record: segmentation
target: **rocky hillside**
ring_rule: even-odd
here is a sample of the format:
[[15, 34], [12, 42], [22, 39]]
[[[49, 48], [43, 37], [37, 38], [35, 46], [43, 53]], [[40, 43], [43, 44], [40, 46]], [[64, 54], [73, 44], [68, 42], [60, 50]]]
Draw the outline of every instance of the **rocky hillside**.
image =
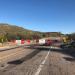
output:
[[0, 36], [3, 35], [1, 36], [5, 36], [9, 39], [23, 38], [26, 39], [36, 39], [44, 37], [55, 36], [60, 36], [62, 34], [58, 32], [42, 32], [34, 31], [22, 28], [23, 27], [19, 27], [15, 25], [5, 24], [1, 23], [0, 26]]

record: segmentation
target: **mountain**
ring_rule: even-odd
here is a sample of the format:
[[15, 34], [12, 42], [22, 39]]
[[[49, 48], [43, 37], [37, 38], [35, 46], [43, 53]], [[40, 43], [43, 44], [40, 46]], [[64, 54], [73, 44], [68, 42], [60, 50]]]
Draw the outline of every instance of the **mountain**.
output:
[[55, 36], [60, 36], [62, 34], [58, 32], [42, 32], [29, 30], [15, 25], [6, 24], [4, 23], [0, 23], [0, 35], [4, 35], [5, 36], [9, 39], [23, 38], [26, 39], [36, 39], [44, 37]]
[[15, 25], [3, 24], [1, 22], [0, 27], [0, 32], [13, 33], [21, 33], [28, 32], [32, 32], [29, 30], [25, 29], [21, 27], [19, 27]]

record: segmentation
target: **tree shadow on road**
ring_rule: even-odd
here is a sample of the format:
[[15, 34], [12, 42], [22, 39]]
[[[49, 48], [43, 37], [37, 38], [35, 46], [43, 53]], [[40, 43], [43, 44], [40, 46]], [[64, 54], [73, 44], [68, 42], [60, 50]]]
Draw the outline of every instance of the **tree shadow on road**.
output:
[[8, 64], [11, 64], [18, 65], [24, 62], [25, 61], [26, 61], [32, 58], [40, 52], [43, 51], [49, 51], [49, 48], [44, 48], [40, 47], [42, 48], [37, 47], [36, 49], [35, 47], [35, 50], [26, 56], [20, 59], [8, 62]]
[[30, 59], [40, 52], [40, 50], [36, 50], [26, 56], [20, 59], [8, 62], [8, 64], [11, 64], [18, 65], [24, 62], [25, 61], [29, 60]]

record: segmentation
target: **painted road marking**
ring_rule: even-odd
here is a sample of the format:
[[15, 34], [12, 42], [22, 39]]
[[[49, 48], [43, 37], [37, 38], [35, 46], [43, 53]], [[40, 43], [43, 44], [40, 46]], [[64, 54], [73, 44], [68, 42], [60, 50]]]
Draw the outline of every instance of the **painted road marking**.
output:
[[49, 55], [50, 51], [51, 50], [49, 50], [45, 58], [39, 66], [39, 67], [36, 72], [35, 75], [39, 75], [39, 74], [43, 67]]

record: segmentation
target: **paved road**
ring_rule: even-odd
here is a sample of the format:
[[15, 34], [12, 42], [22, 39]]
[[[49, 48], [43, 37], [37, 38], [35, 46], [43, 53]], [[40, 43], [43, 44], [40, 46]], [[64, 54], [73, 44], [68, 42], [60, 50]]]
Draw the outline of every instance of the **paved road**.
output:
[[[28, 49], [25, 47], [21, 47], [12, 49], [9, 50], [1, 51], [0, 54], [0, 69], [4, 68], [8, 65], [10, 65], [6, 63], [12, 61], [19, 59], [22, 59], [20, 58], [24, 57], [30, 53], [34, 51], [34, 49], [32, 50], [33, 49]], [[1, 67], [2, 65], [6, 65], [3, 67]]]
[[48, 48], [43, 48], [31, 49], [27, 49], [21, 48], [22, 52], [22, 53], [20, 56], [19, 52], [20, 54], [21, 52], [20, 53], [18, 48], [18, 52], [17, 50], [18, 54], [16, 54], [16, 57], [15, 54], [11, 55], [10, 54], [10, 58], [13, 60], [10, 60], [9, 58], [6, 60], [4, 61], [7, 62], [7, 66], [3, 68], [2, 69], [3, 65], [2, 66], [0, 70], [0, 75], [75, 75], [75, 69], [74, 71], [75, 65], [75, 63], [74, 62], [66, 61], [65, 58], [73, 58], [70, 56], [65, 54], [59, 53], [61, 52], [52, 51]]
[[[23, 57], [16, 59], [16, 57], [14, 56], [14, 54], [11, 55], [12, 54], [8, 55], [7, 56], [5, 55], [5, 57], [2, 57], [2, 58], [9, 57], [10, 56], [10, 58], [12, 58], [12, 60], [10, 62], [7, 63], [9, 65], [4, 68], [0, 70], [0, 75], [39, 75], [40, 71], [41, 71], [49, 55], [50, 52], [49, 49], [46, 50], [42, 50], [42, 49], [31, 50], [31, 52], [30, 53], [28, 53], [28, 55], [25, 55], [23, 54]], [[4, 60], [6, 63], [8, 60], [10, 60], [9, 58], [8, 60]], [[24, 53], [24, 50], [23, 50], [23, 53]], [[14, 59], [16, 59], [15, 61]], [[27, 51], [29, 52], [28, 50]], [[25, 52], [27, 52], [25, 51]], [[13, 55], [13, 57], [12, 56]], [[27, 53], [26, 53], [27, 54]], [[16, 55], [17, 56], [17, 55]], [[15, 58], [14, 58], [15, 57]]]

